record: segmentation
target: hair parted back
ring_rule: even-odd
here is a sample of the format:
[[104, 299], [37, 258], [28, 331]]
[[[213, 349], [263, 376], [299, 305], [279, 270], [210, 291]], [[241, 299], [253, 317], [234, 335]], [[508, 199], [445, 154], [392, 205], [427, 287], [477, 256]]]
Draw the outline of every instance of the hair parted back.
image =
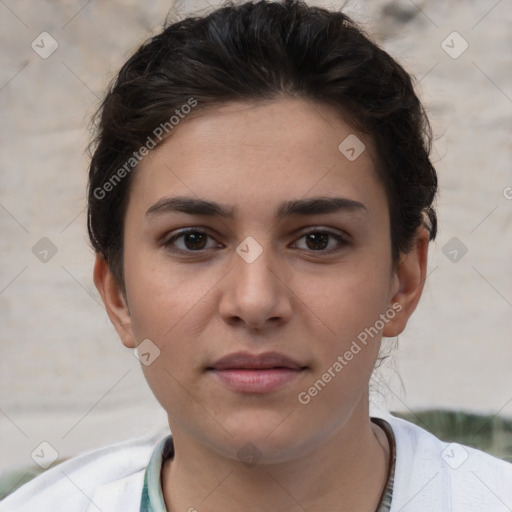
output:
[[124, 288], [123, 261], [123, 225], [133, 172], [129, 173], [101, 198], [96, 193], [130, 158], [146, 141], [156, 127], [168, 121], [173, 113], [193, 97], [197, 102], [194, 112], [233, 100], [252, 101], [296, 97], [330, 106], [358, 130], [371, 136], [378, 158], [376, 170], [385, 188], [389, 206], [392, 256], [394, 263], [411, 248], [417, 228], [423, 223], [429, 228], [431, 241], [436, 236], [437, 220], [433, 202], [437, 193], [437, 176], [429, 157], [432, 138], [431, 129], [423, 108], [414, 90], [411, 76], [344, 13], [306, 5], [302, 0], [261, 1], [238, 4], [230, 2], [203, 17], [193, 16], [163, 27], [162, 32], [146, 41], [122, 67], [109, 89], [95, 117], [96, 125], [89, 170], [87, 227], [92, 248], [104, 256], [119, 284]]

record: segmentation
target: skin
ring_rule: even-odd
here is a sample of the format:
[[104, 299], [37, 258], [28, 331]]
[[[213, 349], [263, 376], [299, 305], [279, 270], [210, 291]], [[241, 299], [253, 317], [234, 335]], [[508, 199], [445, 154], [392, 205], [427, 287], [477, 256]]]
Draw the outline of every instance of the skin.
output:
[[[175, 457], [163, 467], [162, 484], [168, 511], [236, 511], [243, 502], [245, 510], [320, 511], [375, 511], [386, 480], [389, 449], [385, 435], [369, 418], [368, 385], [378, 354], [382, 336], [393, 337], [401, 333], [420, 298], [426, 274], [428, 232], [418, 227], [414, 248], [402, 257], [398, 268], [393, 270], [387, 197], [374, 169], [371, 140], [357, 133], [367, 148], [355, 161], [349, 161], [337, 147], [354, 129], [329, 107], [299, 99], [283, 98], [259, 103], [232, 102], [203, 111], [182, 121], [171, 136], [142, 161], [132, 184], [125, 221], [124, 240], [125, 297], [101, 255], [97, 256], [93, 277], [112, 322], [125, 346], [133, 349], [146, 338], [160, 348], [160, 356], [142, 369], [152, 391], [167, 412], [175, 446]], [[269, 393], [251, 394], [231, 390], [205, 369], [220, 357], [239, 351], [284, 353], [308, 368], [286, 385]], [[363, 330], [373, 325], [394, 304], [402, 309], [306, 406], [298, 402], [298, 393], [308, 390], [349, 347]], [[276, 219], [274, 213], [281, 202], [316, 197], [343, 197], [362, 203], [365, 208]], [[184, 196], [212, 201], [237, 209], [233, 219], [177, 212], [146, 215], [147, 210], [164, 197]], [[237, 246], [250, 235], [264, 251], [250, 264], [236, 253]], [[192, 226], [209, 235], [198, 242], [183, 237], [165, 246], [173, 234]], [[316, 233], [332, 232], [345, 236], [344, 244], [329, 236], [326, 247], [303, 236], [313, 228]], [[243, 463], [236, 453], [249, 442], [257, 448], [257, 460], [251, 465]], [[171, 251], [172, 246], [189, 252], [183, 255]]]

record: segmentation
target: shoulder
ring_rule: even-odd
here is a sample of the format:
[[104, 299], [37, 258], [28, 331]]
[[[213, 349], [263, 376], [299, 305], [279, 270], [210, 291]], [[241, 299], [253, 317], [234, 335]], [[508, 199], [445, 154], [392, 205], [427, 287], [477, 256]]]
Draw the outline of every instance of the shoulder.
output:
[[46, 471], [21, 487], [0, 503], [0, 512], [12, 512], [34, 510], [41, 512], [50, 512], [69, 511], [78, 512], [92, 510], [121, 510], [138, 512], [143, 485], [144, 473], [153, 452], [159, 441], [170, 432], [162, 433], [128, 440], [90, 451], [66, 461]]
[[396, 510], [417, 512], [424, 511], [481, 511], [504, 512], [512, 510], [512, 464], [470, 447], [456, 443], [444, 442], [422, 428], [409, 422], [388, 414], [377, 414], [391, 425], [396, 441], [395, 485], [391, 512]]

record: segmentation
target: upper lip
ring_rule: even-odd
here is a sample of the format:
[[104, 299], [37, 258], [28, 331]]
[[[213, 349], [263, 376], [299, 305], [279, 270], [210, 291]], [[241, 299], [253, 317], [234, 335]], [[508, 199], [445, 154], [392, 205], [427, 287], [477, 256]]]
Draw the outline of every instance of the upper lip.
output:
[[253, 354], [245, 352], [236, 352], [223, 357], [214, 362], [208, 369], [220, 370], [235, 369], [260, 369], [283, 368], [287, 368], [295, 370], [299, 370], [305, 367], [286, 355], [276, 352], [268, 352], [260, 354]]

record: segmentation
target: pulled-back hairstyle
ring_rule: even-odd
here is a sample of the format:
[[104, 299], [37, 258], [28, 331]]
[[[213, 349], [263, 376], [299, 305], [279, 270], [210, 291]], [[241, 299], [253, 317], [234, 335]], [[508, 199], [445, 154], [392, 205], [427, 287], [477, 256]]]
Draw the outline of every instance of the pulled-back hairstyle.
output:
[[375, 147], [377, 159], [376, 171], [386, 191], [390, 216], [392, 260], [396, 266], [401, 254], [411, 249], [416, 229], [423, 223], [429, 228], [431, 240], [435, 238], [437, 227], [436, 214], [432, 204], [437, 192], [437, 176], [429, 157], [432, 135], [424, 110], [414, 91], [411, 77], [394, 59], [381, 49], [344, 13], [306, 5], [302, 0], [262, 1], [237, 4], [230, 2], [202, 17], [191, 17], [165, 26], [162, 32], [148, 40], [126, 62], [113, 82], [96, 115], [96, 133], [91, 145], [92, 155], [89, 172], [88, 199], [88, 232], [93, 249], [105, 257], [114, 276], [124, 291], [123, 258], [123, 226], [131, 180], [137, 162], [133, 153], [140, 154], [157, 127], [164, 126], [169, 130], [171, 116], [186, 111], [184, 106], [194, 104], [194, 112], [233, 100], [253, 101], [275, 99], [288, 96], [312, 100], [331, 107], [361, 132], [369, 135]]

